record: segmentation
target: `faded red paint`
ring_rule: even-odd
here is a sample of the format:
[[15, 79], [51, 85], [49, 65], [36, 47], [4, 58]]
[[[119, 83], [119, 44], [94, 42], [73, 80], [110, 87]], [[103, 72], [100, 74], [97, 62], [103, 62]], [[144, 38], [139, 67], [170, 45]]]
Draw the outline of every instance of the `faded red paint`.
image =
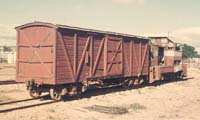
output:
[[47, 26], [38, 25], [38, 26], [25, 27], [17, 30], [18, 34], [17, 47], [17, 81], [20, 82], [24, 82], [24, 81], [33, 79], [37, 81], [38, 82], [42, 82], [50, 84], [54, 84], [54, 73], [53, 75], [54, 67], [54, 47], [54, 41], [55, 37], [54, 30], [51, 28]]
[[24, 82], [32, 79], [39, 84], [63, 84], [70, 83], [81, 82], [85, 80], [102, 79], [124, 77], [133, 77], [146, 76], [148, 75], [149, 59], [149, 40], [141, 37], [118, 34], [107, 32], [76, 28], [65, 26], [55, 25], [44, 23], [37, 22], [35, 23], [27, 24], [16, 28], [18, 33], [17, 48], [18, 52], [17, 61], [17, 81]]
[[[150, 37], [150, 40], [151, 38], [153, 42], [151, 45], [151, 55], [152, 53], [153, 57], [151, 57], [151, 65], [149, 75], [149, 82], [151, 83], [158, 80], [168, 78], [166, 79], [172, 78], [172, 79], [176, 77], [180, 77], [181, 74], [179, 73], [183, 72], [186, 76], [187, 72], [187, 67], [183, 64], [181, 52], [180, 50], [176, 50], [176, 44], [167, 37]], [[159, 56], [159, 48], [163, 48], [164, 49], [164, 53], [163, 56]], [[162, 60], [159, 64], [159, 57], [162, 57]], [[161, 39], [166, 40], [162, 42]], [[180, 54], [175, 54], [177, 52]], [[160, 51], [161, 53], [163, 52], [161, 51]], [[167, 53], [170, 52], [172, 53]]]

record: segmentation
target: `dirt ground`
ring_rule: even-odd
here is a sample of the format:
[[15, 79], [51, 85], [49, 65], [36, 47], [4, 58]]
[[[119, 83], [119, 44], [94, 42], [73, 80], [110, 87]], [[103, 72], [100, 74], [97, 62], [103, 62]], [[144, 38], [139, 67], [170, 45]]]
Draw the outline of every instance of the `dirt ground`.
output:
[[[4, 113], [0, 113], [0, 119], [3, 120], [69, 120], [103, 120], [101, 119], [110, 120], [122, 120], [126, 119], [135, 120], [200, 120], [200, 70], [192, 68], [190, 68], [188, 78], [182, 81], [163, 83], [146, 87], [142, 87], [138, 89], [124, 90], [120, 88], [105, 89], [99, 90], [91, 90], [84, 94], [85, 97], [81, 99], [73, 98], [58, 102], [44, 105], [39, 105], [35, 107], [31, 107], [12, 111]], [[30, 98], [24, 84], [16, 84], [12, 85], [0, 85], [0, 103], [10, 101], [25, 99]], [[92, 111], [84, 108], [88, 107], [94, 105], [98, 105], [125, 108], [129, 111], [124, 114], [109, 114]], [[45, 97], [43, 99], [37, 100], [6, 105], [0, 105], [0, 111], [5, 109], [18, 107], [40, 103], [52, 101]], [[15, 79], [15, 67], [0, 67], [0, 80], [10, 80]]]

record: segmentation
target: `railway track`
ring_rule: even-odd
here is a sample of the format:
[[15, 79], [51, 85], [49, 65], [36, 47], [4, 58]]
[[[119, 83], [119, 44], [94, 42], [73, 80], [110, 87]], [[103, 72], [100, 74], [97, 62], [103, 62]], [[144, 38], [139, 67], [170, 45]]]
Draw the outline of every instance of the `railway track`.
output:
[[[5, 102], [0, 103], [0, 113], [3, 113], [15, 111], [25, 109], [39, 106], [46, 105], [59, 102], [61, 101], [49, 100], [45, 100], [42, 98], [35, 99], [31, 98], [32, 99], [25, 99], [13, 101]], [[34, 101], [34, 105], [33, 103]]]
[[6, 80], [4, 81], [0, 81], [0, 85], [4, 85], [17, 84], [21, 84], [23, 82], [17, 82], [14, 80]]

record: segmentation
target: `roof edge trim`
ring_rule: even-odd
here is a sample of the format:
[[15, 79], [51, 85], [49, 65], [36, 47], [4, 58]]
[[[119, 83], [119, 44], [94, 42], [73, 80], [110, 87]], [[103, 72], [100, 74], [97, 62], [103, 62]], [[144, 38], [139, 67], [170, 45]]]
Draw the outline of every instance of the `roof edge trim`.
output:
[[45, 26], [55, 28], [57, 28], [57, 26], [51, 23], [49, 23], [34, 21], [36, 22], [29, 23], [19, 26], [15, 27], [15, 29], [21, 29], [32, 26]]
[[82, 31], [93, 32], [106, 34], [117, 35], [127, 37], [133, 37], [142, 39], [149, 40], [149, 38], [147, 37], [136, 35], [127, 34], [114, 32], [100, 30], [90, 29], [78, 27], [74, 27], [65, 25], [55, 24], [44, 22], [34, 21], [36, 22], [29, 23], [19, 26], [15, 27], [15, 29], [21, 29], [32, 26], [45, 26], [57, 29], [61, 28], [70, 29], [78, 30]]

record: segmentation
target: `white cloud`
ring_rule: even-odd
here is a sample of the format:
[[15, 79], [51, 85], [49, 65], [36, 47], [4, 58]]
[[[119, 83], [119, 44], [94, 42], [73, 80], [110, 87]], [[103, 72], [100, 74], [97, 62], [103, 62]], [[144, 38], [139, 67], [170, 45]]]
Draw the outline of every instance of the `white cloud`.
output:
[[200, 49], [200, 27], [191, 27], [189, 28], [185, 28], [173, 31], [172, 34], [172, 36], [174, 36], [177, 42], [182, 42], [193, 46], [197, 48], [198, 49]]
[[175, 42], [180, 43], [184, 43], [195, 47], [197, 51], [200, 51], [200, 27], [188, 27], [190, 28], [185, 28], [172, 31], [173, 32], [165, 33], [148, 33], [142, 34], [147, 37], [150, 36], [168, 36], [168, 34], [170, 38]]
[[177, 30], [172, 33], [183, 35], [189, 35], [193, 34], [191, 35], [199, 34], [200, 36], [200, 27], [192, 27], [190, 28], [186, 28]]
[[16, 43], [15, 37], [16, 35], [15, 28], [14, 30], [15, 25], [4, 25], [0, 24], [0, 45], [9, 45], [7, 46], [11, 45], [15, 45]]
[[143, 34], [142, 35], [142, 36], [149, 37], [159, 37], [168, 36], [168, 33], [145, 33]]
[[122, 4], [143, 4], [144, 2], [144, 0], [111, 0], [114, 2]]
[[16, 44], [16, 40], [14, 38], [13, 40], [3, 39], [0, 38], [0, 46], [5, 46], [3, 45], [8, 46], [15, 46]]
[[196, 48], [196, 50], [200, 55], [200, 48]]
[[0, 24], [0, 36], [14, 36], [15, 34], [15, 32], [14, 25], [4, 25]]

